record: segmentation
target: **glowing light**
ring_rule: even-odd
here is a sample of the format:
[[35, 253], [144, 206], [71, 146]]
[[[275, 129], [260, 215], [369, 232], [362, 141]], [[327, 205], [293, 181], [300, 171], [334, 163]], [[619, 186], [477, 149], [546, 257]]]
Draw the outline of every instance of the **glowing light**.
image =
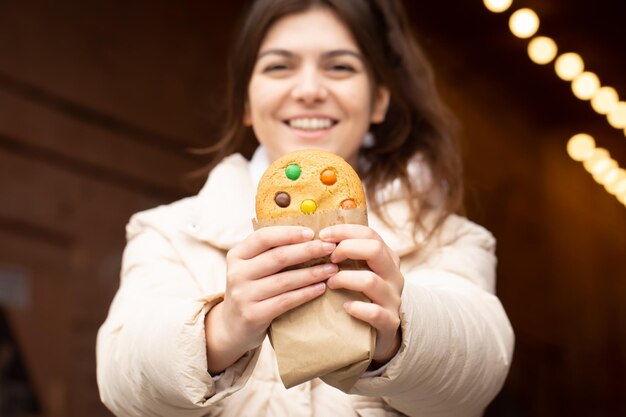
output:
[[533, 10], [526, 8], [515, 11], [511, 16], [509, 22], [509, 26], [512, 33], [519, 38], [528, 38], [534, 35], [537, 31], [539, 27], [539, 18]]
[[606, 158], [600, 160], [592, 166], [590, 167], [590, 171], [595, 181], [601, 184], [604, 184], [602, 180], [611, 170], [618, 168], [617, 162], [610, 158]]
[[607, 114], [607, 118], [610, 125], [614, 127], [619, 129], [626, 128], [626, 102], [619, 102], [612, 111]]
[[484, 4], [489, 11], [496, 13], [500, 13], [507, 10], [511, 5], [512, 4], [512, 0], [484, 0]]
[[611, 158], [607, 150], [603, 148], [598, 147], [593, 150], [591, 155], [583, 161], [583, 165], [587, 171], [591, 173], [596, 165], [605, 160]]
[[583, 72], [575, 78], [572, 82], [572, 91], [576, 97], [582, 100], [588, 100], [592, 98], [600, 88], [600, 83], [599, 79], [595, 73], [589, 72]]
[[593, 152], [595, 148], [595, 140], [591, 136], [587, 134], [582, 133], [572, 136], [567, 144], [567, 151], [571, 158], [577, 161], [582, 161], [591, 157]]
[[614, 195], [619, 195], [626, 192], [626, 170], [620, 168], [618, 171], [618, 175], [616, 179], [611, 182], [606, 184], [606, 188], [608, 192]]
[[600, 114], [607, 114], [614, 110], [617, 105], [619, 101], [618, 95], [615, 89], [606, 85], [605, 87], [600, 88], [594, 96], [591, 101], [592, 106], [595, 111]]
[[555, 64], [555, 70], [558, 76], [562, 79], [566, 81], [571, 81], [584, 71], [584, 63], [582, 59], [578, 54], [572, 52], [563, 54], [556, 59]]
[[531, 60], [536, 63], [542, 65], [547, 64], [553, 60], [556, 56], [557, 52], [557, 46], [554, 40], [548, 37], [541, 36], [533, 38], [529, 43], [528, 48], [528, 53]]
[[608, 186], [612, 184], [619, 179], [620, 175], [620, 169], [617, 165], [617, 162], [613, 167], [597, 175], [595, 178], [600, 184], [604, 185], [608, 192]]

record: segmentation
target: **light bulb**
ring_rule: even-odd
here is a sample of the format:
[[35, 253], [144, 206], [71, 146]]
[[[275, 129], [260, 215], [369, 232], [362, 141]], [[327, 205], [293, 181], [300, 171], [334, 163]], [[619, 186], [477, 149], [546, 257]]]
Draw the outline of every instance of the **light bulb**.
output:
[[591, 136], [587, 134], [582, 133], [571, 137], [567, 144], [567, 151], [571, 158], [577, 161], [582, 161], [591, 157], [595, 148], [595, 140]]
[[588, 172], [592, 172], [595, 166], [605, 159], [610, 158], [608, 151], [604, 148], [596, 147], [592, 152], [590, 156], [583, 161], [583, 165]]
[[536, 63], [542, 65], [546, 64], [552, 61], [555, 57], [557, 53], [557, 46], [553, 39], [548, 37], [540, 36], [534, 38], [529, 42], [528, 49], [528, 53], [531, 60]]
[[572, 52], [563, 54], [556, 59], [555, 64], [555, 70], [558, 76], [562, 79], [566, 81], [571, 81], [576, 77], [583, 72], [584, 68], [584, 63], [581, 57], [576, 53], [570, 53]]
[[600, 88], [600, 82], [596, 74], [589, 72], [583, 72], [575, 78], [572, 82], [572, 91], [576, 97], [582, 100], [588, 100], [592, 98]]
[[612, 111], [607, 114], [607, 118], [610, 125], [614, 127], [619, 129], [626, 128], [626, 102], [619, 102]]
[[607, 114], [615, 109], [619, 101], [618, 95], [615, 89], [608, 86], [606, 86], [599, 89], [597, 93], [594, 96], [591, 101], [592, 106], [595, 111], [600, 114]]
[[484, 0], [484, 4], [488, 10], [495, 13], [499, 13], [504, 11], [508, 9], [511, 5], [512, 4], [512, 0]]
[[515, 11], [511, 16], [509, 20], [509, 26], [512, 33], [519, 38], [528, 38], [534, 35], [537, 31], [539, 27], [539, 19], [537, 15], [533, 10], [526, 8]]

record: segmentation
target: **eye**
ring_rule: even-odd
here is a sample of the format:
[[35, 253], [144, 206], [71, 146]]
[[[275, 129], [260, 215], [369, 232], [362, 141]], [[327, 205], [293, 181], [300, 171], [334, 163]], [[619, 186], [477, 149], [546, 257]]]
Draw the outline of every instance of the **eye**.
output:
[[284, 71], [289, 69], [289, 65], [282, 63], [276, 63], [267, 65], [263, 68], [263, 72], [266, 73], [273, 72], [277, 72]]
[[343, 64], [335, 64], [331, 65], [330, 69], [335, 72], [343, 72], [352, 73], [356, 72], [356, 71], [355, 67], [349, 64], [341, 63]]

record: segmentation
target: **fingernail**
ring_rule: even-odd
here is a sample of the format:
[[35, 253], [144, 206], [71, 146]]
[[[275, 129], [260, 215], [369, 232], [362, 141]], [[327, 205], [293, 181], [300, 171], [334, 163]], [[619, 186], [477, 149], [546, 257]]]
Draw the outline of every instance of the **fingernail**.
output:
[[329, 274], [335, 273], [337, 270], [338, 269], [336, 265], [334, 264], [327, 264], [323, 266], [323, 269], [324, 273]]
[[330, 237], [330, 231], [326, 229], [324, 229], [320, 231], [319, 234], [320, 239], [326, 239]]
[[336, 244], [334, 243], [328, 242], [324, 242], [322, 245], [323, 250], [328, 253], [332, 252], [336, 247]]
[[322, 282], [323, 283], [318, 283], [314, 285], [314, 289], [317, 291], [324, 291], [326, 287], [326, 284]]
[[305, 239], [313, 239], [314, 235], [314, 231], [311, 229], [306, 228], [302, 230], [302, 237]]

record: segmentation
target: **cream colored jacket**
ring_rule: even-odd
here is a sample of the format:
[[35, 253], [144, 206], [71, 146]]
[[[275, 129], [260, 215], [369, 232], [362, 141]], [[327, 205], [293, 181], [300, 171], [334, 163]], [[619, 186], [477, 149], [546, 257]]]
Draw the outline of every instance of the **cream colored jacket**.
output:
[[273, 352], [267, 340], [261, 348], [248, 353], [216, 379], [207, 372], [204, 318], [225, 289], [225, 253], [252, 232], [256, 186], [251, 176], [248, 161], [236, 154], [227, 158], [213, 170], [206, 184], [198, 195], [134, 215], [127, 226], [128, 243], [124, 253], [120, 287], [112, 303], [107, 319], [99, 330], [97, 344], [97, 378], [102, 401], [116, 416], [151, 416], [174, 417], [211, 416], [236, 417], [254, 416], [317, 417], [380, 416], [479, 416], [501, 388], [510, 364], [513, 347], [513, 333], [504, 310], [494, 293], [495, 279], [494, 239], [486, 230], [462, 217], [449, 216], [436, 235], [426, 242], [419, 235], [416, 244], [405, 221], [408, 213], [405, 206], [398, 202], [388, 204], [387, 209], [400, 228], [392, 230], [371, 214], [370, 225], [401, 258], [401, 269], [405, 278], [401, 309], [402, 343], [400, 351], [378, 376], [363, 376], [349, 393], [344, 393], [316, 379], [286, 391], [279, 378]]

